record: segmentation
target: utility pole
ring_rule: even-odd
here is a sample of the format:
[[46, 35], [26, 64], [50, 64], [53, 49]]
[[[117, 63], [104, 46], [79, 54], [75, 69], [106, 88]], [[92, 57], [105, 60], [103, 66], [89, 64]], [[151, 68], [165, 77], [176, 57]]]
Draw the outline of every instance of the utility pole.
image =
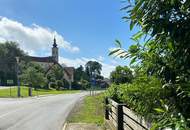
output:
[[17, 96], [20, 97], [21, 96], [20, 91], [20, 86], [19, 73], [19, 59], [21, 58], [17, 57], [16, 56], [17, 68], [17, 83], [18, 87], [17, 92]]

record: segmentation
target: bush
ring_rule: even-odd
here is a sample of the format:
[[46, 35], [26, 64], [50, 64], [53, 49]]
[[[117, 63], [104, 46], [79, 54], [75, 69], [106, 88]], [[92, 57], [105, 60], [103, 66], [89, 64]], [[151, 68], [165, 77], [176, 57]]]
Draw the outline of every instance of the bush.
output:
[[177, 125], [180, 128], [188, 129], [188, 119], [184, 117], [176, 107], [174, 103], [171, 103], [171, 96], [168, 96], [172, 93], [171, 89], [163, 87], [160, 82], [156, 77], [152, 76], [148, 77], [144, 76], [142, 76], [137, 78], [130, 84], [119, 84], [121, 85], [112, 84], [110, 88], [106, 91], [106, 96], [111, 98], [118, 102], [123, 103], [125, 103], [130, 109], [134, 111], [139, 115], [143, 116], [147, 120], [152, 122], [154, 127], [153, 130], [157, 130], [159, 128], [164, 128], [169, 127], [175, 130]]
[[64, 87], [64, 85], [63, 81], [59, 80], [56, 81], [57, 87], [56, 89], [59, 90], [61, 90], [59, 89]]
[[56, 89], [57, 89], [57, 84], [54, 82], [50, 82], [49, 84], [49, 88]]
[[[117, 85], [113, 84], [108, 90], [107, 92], [107, 96], [112, 98], [118, 102], [124, 103], [138, 114], [145, 117], [145, 118], [149, 120], [153, 120], [154, 116], [155, 115], [151, 113], [155, 113], [154, 108], [157, 108], [159, 105], [159, 96], [160, 98], [163, 92], [160, 82], [155, 78], [153, 77], [146, 78], [148, 77], [141, 77], [141, 79], [139, 79], [130, 84], [125, 84]], [[141, 82], [137, 81], [140, 80], [141, 80]]]
[[90, 83], [86, 80], [82, 80], [84, 79], [80, 80], [81, 89], [87, 90], [86, 89], [90, 88]]

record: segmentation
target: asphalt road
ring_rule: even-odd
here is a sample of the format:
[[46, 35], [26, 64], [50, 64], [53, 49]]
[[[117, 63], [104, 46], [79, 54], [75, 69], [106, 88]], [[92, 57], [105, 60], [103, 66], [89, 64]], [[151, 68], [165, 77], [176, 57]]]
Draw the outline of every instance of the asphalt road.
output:
[[52, 96], [43, 97], [39, 97], [20, 99], [0, 99], [0, 130], [61, 130], [63, 124], [72, 108], [74, 107], [75, 103], [83, 97], [89, 93], [85, 92], [80, 92], [82, 93], [74, 94], [68, 94]]

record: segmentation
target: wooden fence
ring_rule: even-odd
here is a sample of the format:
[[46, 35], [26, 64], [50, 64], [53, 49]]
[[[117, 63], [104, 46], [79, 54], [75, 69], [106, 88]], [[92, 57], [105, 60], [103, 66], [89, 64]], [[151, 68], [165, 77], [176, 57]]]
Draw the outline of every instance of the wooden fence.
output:
[[143, 118], [138, 116], [132, 111], [128, 108], [127, 108], [125, 104], [120, 104], [116, 102], [111, 99], [107, 99], [106, 97], [105, 102], [106, 106], [105, 113], [105, 117], [108, 121], [112, 123], [116, 130], [150, 130], [150, 123], [146, 122]]

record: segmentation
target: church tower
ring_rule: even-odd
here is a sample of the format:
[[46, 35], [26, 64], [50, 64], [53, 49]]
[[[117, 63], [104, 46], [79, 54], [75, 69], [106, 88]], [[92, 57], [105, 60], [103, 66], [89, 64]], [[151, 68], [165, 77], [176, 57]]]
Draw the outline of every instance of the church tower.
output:
[[55, 37], [54, 40], [54, 41], [52, 49], [52, 56], [57, 63], [58, 63], [58, 57], [59, 57], [58, 53], [58, 49]]

